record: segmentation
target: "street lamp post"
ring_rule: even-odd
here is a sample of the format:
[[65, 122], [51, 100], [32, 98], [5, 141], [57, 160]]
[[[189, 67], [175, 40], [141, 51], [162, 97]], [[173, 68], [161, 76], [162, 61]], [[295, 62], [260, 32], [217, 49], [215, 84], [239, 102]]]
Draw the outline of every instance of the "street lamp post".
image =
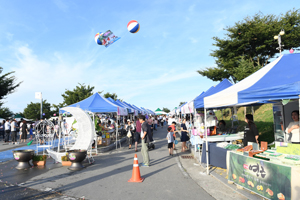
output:
[[279, 47], [278, 47], [275, 49], [279, 50], [281, 56], [282, 47], [285, 45], [281, 44], [281, 36], [285, 34], [284, 30], [282, 29], [279, 33], [279, 34], [274, 36], [274, 39], [277, 40], [278, 40]]

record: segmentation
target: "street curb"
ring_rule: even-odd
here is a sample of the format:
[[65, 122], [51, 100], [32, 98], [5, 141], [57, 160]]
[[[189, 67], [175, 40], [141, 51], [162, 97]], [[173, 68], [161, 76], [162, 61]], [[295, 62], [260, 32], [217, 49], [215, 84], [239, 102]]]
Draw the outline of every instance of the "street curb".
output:
[[[116, 142], [113, 143], [108, 146], [99, 148], [98, 147], [98, 152], [100, 153], [104, 153], [114, 149], [116, 148]], [[126, 141], [126, 137], [124, 137], [117, 141], [118, 142], [118, 146], [117, 144], [118, 147], [121, 142], [121, 144], [124, 143]]]

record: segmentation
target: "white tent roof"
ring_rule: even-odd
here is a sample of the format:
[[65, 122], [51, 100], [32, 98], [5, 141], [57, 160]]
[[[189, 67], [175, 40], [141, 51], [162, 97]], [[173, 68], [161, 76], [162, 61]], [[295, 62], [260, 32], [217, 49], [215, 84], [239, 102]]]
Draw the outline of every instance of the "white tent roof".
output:
[[233, 106], [238, 104], [238, 92], [246, 89], [250, 87], [263, 77], [269, 70], [273, 68], [281, 58], [283, 56], [281, 56], [272, 62], [256, 72], [246, 78], [234, 85], [230, 86], [230, 87], [219, 92], [215, 94], [204, 98], [204, 107], [207, 108], [215, 108], [220, 107]]

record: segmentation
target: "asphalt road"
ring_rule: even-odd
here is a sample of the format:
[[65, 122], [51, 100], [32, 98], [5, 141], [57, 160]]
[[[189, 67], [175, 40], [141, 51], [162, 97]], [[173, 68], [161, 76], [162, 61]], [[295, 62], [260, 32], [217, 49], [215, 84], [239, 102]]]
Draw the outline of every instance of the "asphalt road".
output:
[[[29, 169], [25, 171], [20, 171], [15, 169], [16, 161], [11, 161], [0, 164], [0, 179], [2, 183], [0, 187], [1, 200], [9, 194], [13, 188], [15, 194], [19, 192], [20, 195], [9, 199], [28, 199], [24, 193], [25, 189], [35, 192], [43, 191], [52, 190], [48, 197], [45, 195], [39, 199], [53, 199], [70, 197], [89, 199], [181, 199], [194, 198], [206, 200], [215, 199], [205, 191], [192, 179], [187, 174], [182, 172], [178, 166], [176, 157], [170, 157], [167, 148], [166, 131], [166, 127], [162, 128], [158, 127], [158, 131], [154, 131], [154, 137], [156, 148], [150, 152], [150, 167], [146, 168], [140, 167], [141, 176], [145, 178], [144, 182], [140, 183], [127, 183], [132, 175], [134, 153], [134, 149], [130, 149], [126, 146], [94, 157], [96, 162], [91, 165], [85, 164], [87, 167], [81, 171], [71, 172], [66, 167], [62, 167], [61, 164], [54, 164], [52, 160], [48, 158], [46, 167], [42, 169], [36, 168]], [[139, 152], [137, 152], [139, 163], [143, 162], [140, 150], [142, 145], [139, 143]]]

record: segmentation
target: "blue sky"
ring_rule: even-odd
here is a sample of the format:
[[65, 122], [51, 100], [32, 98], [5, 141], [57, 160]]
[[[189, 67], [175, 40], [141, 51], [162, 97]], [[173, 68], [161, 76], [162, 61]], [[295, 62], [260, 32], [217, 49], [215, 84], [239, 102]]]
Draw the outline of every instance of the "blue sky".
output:
[[[4, 106], [8, 107], [15, 112], [22, 112], [29, 102], [39, 102], [34, 97], [35, 92], [42, 92], [47, 102], [57, 104], [63, 101], [62, 95], [66, 89], [72, 90], [79, 83], [95, 86], [94, 92], [101, 91], [115, 93], [122, 99], [129, 103], [154, 110], [159, 107], [166, 107], [172, 109], [182, 101], [190, 101], [203, 91], [218, 83], [201, 76], [195, 71], [209, 67], [215, 66], [214, 59], [209, 55], [214, 48], [212, 36], [224, 37], [223, 27], [230, 26], [248, 16], [252, 16], [257, 12], [279, 15], [291, 9], [300, 7], [300, 1], [275, 1], [271, 0], [257, 1], [241, 1], [231, 0], [223, 1], [181, 0], [127, 1], [123, 0], [113, 1], [106, 1], [52, 0], [47, 1], [33, 0], [16, 0], [12, 1], [0, 0], [0, 66], [4, 68], [4, 72], [14, 71], [18, 81], [24, 81], [16, 92], [6, 98]], [[95, 33], [110, 30], [121, 39], [107, 48], [97, 45], [94, 40]], [[133, 35], [127, 31], [127, 23], [131, 20], [137, 20], [140, 24], [140, 31]]]

